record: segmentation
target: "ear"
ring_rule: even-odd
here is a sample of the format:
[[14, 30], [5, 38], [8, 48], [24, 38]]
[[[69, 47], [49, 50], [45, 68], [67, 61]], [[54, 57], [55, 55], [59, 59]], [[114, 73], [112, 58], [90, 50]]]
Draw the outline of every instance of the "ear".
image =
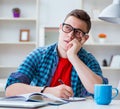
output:
[[59, 27], [59, 33], [62, 28], [62, 24], [60, 24]]
[[62, 29], [62, 24], [61, 25], [60, 23], [59, 28]]

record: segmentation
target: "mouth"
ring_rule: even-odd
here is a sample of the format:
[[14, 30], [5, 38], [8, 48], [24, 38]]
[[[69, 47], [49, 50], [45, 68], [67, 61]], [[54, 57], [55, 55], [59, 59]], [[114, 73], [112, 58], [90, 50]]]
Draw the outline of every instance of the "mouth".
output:
[[70, 41], [66, 40], [63, 41], [68, 44]]

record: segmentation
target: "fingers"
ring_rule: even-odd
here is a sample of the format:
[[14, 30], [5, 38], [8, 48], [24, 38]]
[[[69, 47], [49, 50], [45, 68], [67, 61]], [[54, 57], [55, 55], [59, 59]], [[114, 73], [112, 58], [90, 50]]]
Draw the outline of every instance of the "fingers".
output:
[[76, 38], [78, 42], [81, 42], [82, 38]]
[[74, 45], [72, 44], [68, 44], [67, 46], [67, 50], [68, 50]]
[[65, 86], [65, 92], [67, 93], [64, 93], [68, 96], [73, 96], [73, 92], [72, 88], [66, 85]]
[[66, 85], [63, 85], [62, 88], [62, 98], [68, 98], [74, 95], [73, 94], [72, 88]]
[[77, 37], [75, 38], [82, 46], [85, 42], [89, 37], [88, 35], [87, 35], [83, 36], [85, 37]]
[[86, 36], [82, 37], [80, 43], [83, 45], [89, 37], [88, 35], [84, 35]]
[[73, 96], [73, 93], [72, 88], [64, 84], [54, 87], [47, 87], [44, 92], [45, 93], [50, 93], [58, 97], [63, 98], [67, 98], [67, 99], [72, 96]]

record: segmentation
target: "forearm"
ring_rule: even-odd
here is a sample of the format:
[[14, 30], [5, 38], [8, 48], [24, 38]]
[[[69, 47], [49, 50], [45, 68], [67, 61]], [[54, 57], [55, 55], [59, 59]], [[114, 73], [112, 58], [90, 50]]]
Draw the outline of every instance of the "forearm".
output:
[[101, 84], [102, 82], [102, 78], [96, 74], [90, 69], [79, 59], [77, 55], [72, 56], [72, 54], [70, 60], [72, 64], [76, 70], [80, 79], [84, 86], [87, 90], [88, 92], [93, 93], [94, 93], [94, 84]]
[[[22, 83], [16, 83], [12, 85], [11, 84], [8, 88], [7, 86], [6, 92], [6, 96], [13, 96], [23, 94], [35, 92], [41, 92], [41, 87], [27, 85]], [[64, 85], [60, 85], [55, 87], [47, 87], [44, 91], [44, 93], [50, 93], [58, 97], [63, 98], [68, 98], [72, 96], [73, 96], [73, 92], [71, 87], [68, 86], [63, 84]]]
[[17, 83], [13, 84], [7, 87], [6, 90], [6, 94], [5, 92], [6, 96], [13, 96], [21, 94], [29, 93], [36, 92], [40, 92], [41, 91], [40, 87], [27, 85], [27, 84], [20, 83]]

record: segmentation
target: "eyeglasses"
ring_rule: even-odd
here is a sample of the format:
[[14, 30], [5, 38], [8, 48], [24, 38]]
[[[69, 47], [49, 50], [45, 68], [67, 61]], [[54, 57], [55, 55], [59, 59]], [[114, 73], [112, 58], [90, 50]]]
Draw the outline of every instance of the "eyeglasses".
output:
[[81, 29], [79, 29], [73, 28], [71, 25], [64, 23], [62, 25], [62, 31], [66, 33], [71, 33], [69, 32], [73, 31], [75, 36], [78, 37], [82, 36], [82, 37], [88, 33], [83, 32]]

